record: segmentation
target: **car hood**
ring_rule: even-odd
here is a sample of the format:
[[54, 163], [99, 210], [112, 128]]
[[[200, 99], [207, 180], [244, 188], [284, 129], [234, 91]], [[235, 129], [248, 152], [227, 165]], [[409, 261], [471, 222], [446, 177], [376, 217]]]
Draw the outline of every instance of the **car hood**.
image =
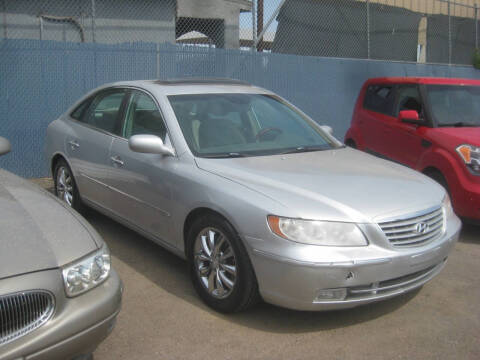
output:
[[33, 184], [4, 170], [0, 170], [0, 279], [21, 274], [59, 267], [75, 260], [97, 249], [102, 243], [97, 233], [83, 218], [44, 190]]
[[285, 214], [274, 214], [309, 219], [317, 219], [334, 221], [375, 222], [381, 219], [402, 215], [440, 205], [445, 195], [443, 188], [422, 174], [400, 165], [374, 157], [368, 154], [348, 148], [342, 149], [281, 155], [223, 159], [196, 158], [197, 165], [202, 169], [239, 183], [285, 206]]
[[477, 146], [480, 146], [480, 127], [445, 127], [441, 128], [435, 128], [431, 129], [430, 135], [437, 137], [436, 141], [442, 143], [446, 141], [452, 142], [456, 143], [456, 146], [463, 144], [469, 144]]

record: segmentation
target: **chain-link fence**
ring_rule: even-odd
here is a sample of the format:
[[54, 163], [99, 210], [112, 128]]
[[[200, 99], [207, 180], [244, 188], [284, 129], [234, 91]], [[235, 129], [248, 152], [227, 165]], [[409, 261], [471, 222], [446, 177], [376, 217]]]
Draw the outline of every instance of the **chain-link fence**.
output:
[[475, 48], [478, 47], [478, 8], [475, 0], [314, 0], [256, 0], [259, 6], [263, 6], [265, 27], [261, 28], [257, 27], [257, 34], [263, 35], [264, 49], [270, 49], [274, 52], [303, 55], [419, 62], [459, 64], [471, 64]]
[[172, 43], [221, 48], [231, 48], [312, 56], [371, 59], [454, 64], [471, 64], [474, 50], [478, 45], [478, 6], [474, 0], [252, 0], [17, 0], [0, 0], [0, 38], [35, 39], [75, 42], [117, 43], [136, 42]]

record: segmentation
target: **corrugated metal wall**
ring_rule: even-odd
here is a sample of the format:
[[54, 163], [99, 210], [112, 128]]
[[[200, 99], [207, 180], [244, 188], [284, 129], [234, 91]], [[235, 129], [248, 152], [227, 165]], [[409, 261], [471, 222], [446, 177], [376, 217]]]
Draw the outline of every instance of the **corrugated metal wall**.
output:
[[47, 125], [62, 113], [85, 92], [103, 83], [124, 80], [158, 78], [199, 77], [227, 77], [241, 79], [276, 92], [298, 106], [318, 122], [332, 126], [337, 137], [342, 139], [349, 126], [353, 107], [361, 85], [367, 78], [381, 76], [435, 76], [480, 78], [479, 72], [470, 67], [361, 60], [309, 57], [195, 47], [185, 47], [168, 44], [160, 45], [146, 43], [117, 45], [73, 43], [32, 40], [2, 40], [0, 44], [0, 136], [8, 137], [12, 141], [13, 152], [0, 158], [0, 166], [23, 176], [34, 177], [48, 176], [48, 165], [44, 154], [45, 134]]

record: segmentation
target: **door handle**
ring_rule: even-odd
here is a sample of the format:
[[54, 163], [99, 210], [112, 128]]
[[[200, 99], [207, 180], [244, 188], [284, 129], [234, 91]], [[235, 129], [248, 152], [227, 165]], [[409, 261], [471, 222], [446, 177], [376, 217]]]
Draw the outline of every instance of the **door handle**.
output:
[[68, 143], [71, 147], [72, 149], [77, 148], [80, 146], [79, 143], [73, 140], [69, 141]]
[[112, 158], [111, 156], [111, 161], [115, 164], [119, 166], [123, 166], [124, 164], [124, 163], [119, 156], [113, 156]]

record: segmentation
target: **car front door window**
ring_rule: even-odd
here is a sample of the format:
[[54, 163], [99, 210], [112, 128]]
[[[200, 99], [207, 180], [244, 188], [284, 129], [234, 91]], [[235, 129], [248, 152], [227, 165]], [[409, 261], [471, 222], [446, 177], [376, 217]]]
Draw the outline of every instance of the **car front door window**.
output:
[[412, 110], [417, 111], [421, 118], [422, 117], [423, 111], [422, 103], [420, 94], [419, 90], [417, 86], [402, 86], [398, 88], [398, 102], [397, 100], [395, 115], [398, 116], [399, 112], [405, 110]]
[[135, 89], [132, 93], [130, 102], [127, 108], [126, 114], [126, 118], [123, 131], [123, 136], [128, 139], [130, 137], [134, 135], [145, 134], [155, 135], [159, 137], [165, 142], [167, 132], [165, 124], [159, 111], [156, 104], [151, 97], [144, 93], [136, 90]]

